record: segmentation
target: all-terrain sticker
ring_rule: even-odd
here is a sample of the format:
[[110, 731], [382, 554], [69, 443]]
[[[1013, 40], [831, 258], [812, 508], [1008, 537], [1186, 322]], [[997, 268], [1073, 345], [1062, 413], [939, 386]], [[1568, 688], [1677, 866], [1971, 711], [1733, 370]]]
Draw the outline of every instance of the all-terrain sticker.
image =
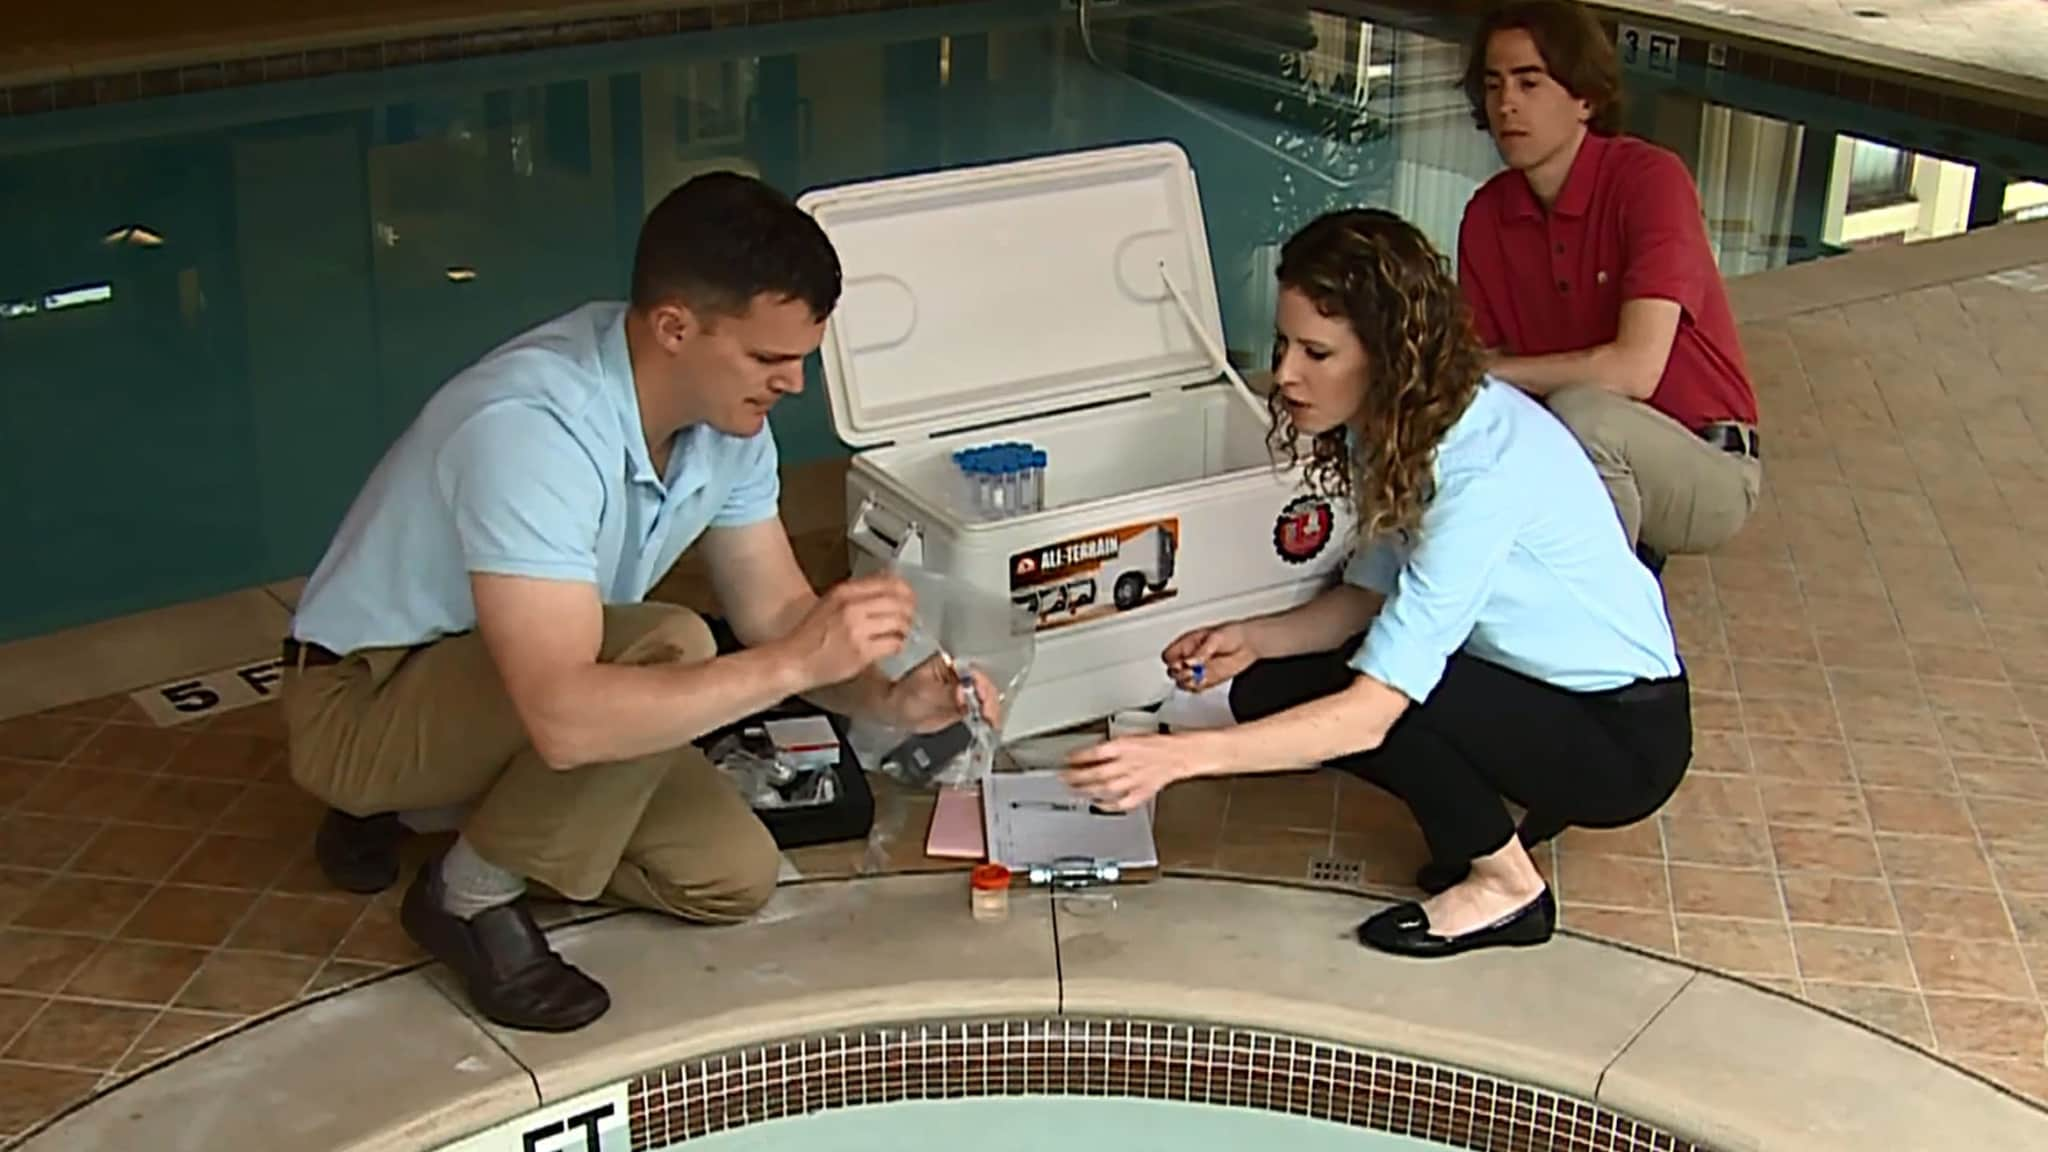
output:
[[1012, 601], [1035, 613], [1041, 631], [1126, 612], [1178, 595], [1174, 580], [1180, 543], [1177, 517], [1128, 524], [1032, 548], [1011, 555], [1009, 566]]

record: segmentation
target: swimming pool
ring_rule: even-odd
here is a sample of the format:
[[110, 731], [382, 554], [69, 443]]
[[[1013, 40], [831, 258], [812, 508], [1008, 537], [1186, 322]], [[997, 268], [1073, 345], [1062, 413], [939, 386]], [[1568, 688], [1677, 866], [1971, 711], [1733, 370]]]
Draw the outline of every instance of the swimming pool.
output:
[[[402, 68], [0, 120], [0, 284], [0, 475], [15, 498], [0, 507], [0, 538], [32, 542], [0, 570], [0, 641], [307, 573], [365, 473], [434, 387], [499, 339], [586, 299], [620, 293], [640, 215], [669, 187], [706, 168], [741, 167], [788, 188], [1161, 136], [1181, 141], [1197, 166], [1233, 359], [1255, 365], [1266, 356], [1275, 245], [1308, 216], [1338, 203], [1392, 206], [1447, 246], [1466, 197], [1497, 165], [1455, 91], [1459, 46], [1409, 16], [1381, 22], [1309, 6], [1091, 1], [1085, 22], [1072, 0], [1000, 0], [783, 23]], [[1919, 169], [1848, 134], [1990, 162], [2015, 178], [2048, 172], [2043, 150], [1726, 73], [1639, 72], [1630, 129], [1679, 149], [1697, 168], [1723, 270], [1733, 276], [1827, 253], [1909, 210], [1889, 200]], [[840, 454], [818, 386], [775, 417], [786, 462]], [[1914, 219], [1904, 234], [1967, 224]]]

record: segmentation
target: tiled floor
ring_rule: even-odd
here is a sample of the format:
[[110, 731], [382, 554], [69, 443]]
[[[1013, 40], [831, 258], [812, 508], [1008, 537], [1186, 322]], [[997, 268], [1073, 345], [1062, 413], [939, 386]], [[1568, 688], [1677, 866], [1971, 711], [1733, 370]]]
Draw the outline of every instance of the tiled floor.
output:
[[319, 810], [284, 780], [282, 735], [271, 705], [229, 713], [193, 730], [156, 728], [124, 697], [0, 723], [0, 1034], [0, 1133], [12, 1133], [120, 1074], [259, 1012], [418, 957], [395, 923], [395, 898], [371, 901], [329, 890], [311, 862], [309, 836]]
[[[0, 722], [0, 1141], [124, 1075], [263, 1013], [422, 960], [395, 920], [403, 883], [371, 899], [327, 886], [311, 856], [311, 834], [322, 811], [285, 777], [283, 734], [275, 705], [258, 705], [185, 728], [159, 728], [123, 696]], [[412, 835], [406, 849], [407, 873], [449, 836]], [[600, 911], [547, 902], [538, 911], [544, 925]]]

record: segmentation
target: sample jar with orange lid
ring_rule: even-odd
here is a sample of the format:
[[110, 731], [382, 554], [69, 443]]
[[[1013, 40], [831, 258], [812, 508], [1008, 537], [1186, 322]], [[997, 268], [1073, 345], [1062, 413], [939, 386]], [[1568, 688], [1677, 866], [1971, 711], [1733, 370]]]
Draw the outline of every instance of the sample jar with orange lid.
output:
[[997, 921], [1007, 918], [1010, 886], [1012, 875], [1008, 868], [1000, 864], [987, 863], [975, 866], [970, 875], [972, 914], [977, 921]]

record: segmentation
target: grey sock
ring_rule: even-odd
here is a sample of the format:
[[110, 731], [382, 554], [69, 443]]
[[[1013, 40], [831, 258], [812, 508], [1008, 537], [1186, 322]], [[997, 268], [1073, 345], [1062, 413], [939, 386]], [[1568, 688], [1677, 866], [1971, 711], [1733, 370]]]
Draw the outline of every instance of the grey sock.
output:
[[443, 860], [441, 873], [444, 884], [444, 908], [459, 918], [466, 920], [486, 910], [512, 902], [525, 892], [525, 882], [521, 877], [498, 867], [480, 856], [465, 837], [459, 839]]

